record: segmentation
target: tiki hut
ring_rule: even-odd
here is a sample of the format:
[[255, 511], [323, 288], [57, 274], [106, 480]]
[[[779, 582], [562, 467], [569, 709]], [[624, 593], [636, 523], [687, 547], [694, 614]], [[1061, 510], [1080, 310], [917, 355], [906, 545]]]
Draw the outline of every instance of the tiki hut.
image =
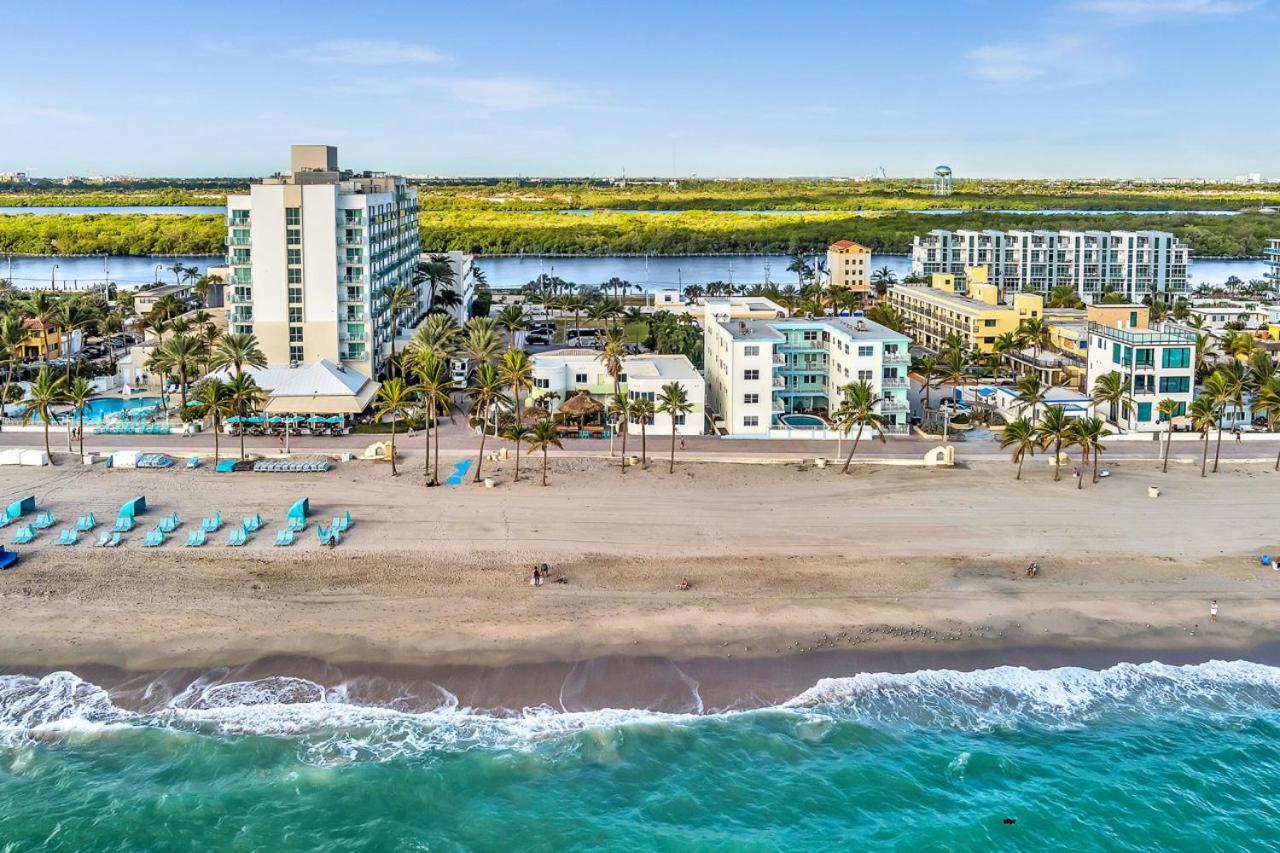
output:
[[604, 405], [595, 399], [586, 391], [578, 391], [559, 407], [558, 412], [566, 418], [577, 418], [580, 426], [585, 425], [586, 418], [600, 415], [604, 409]]

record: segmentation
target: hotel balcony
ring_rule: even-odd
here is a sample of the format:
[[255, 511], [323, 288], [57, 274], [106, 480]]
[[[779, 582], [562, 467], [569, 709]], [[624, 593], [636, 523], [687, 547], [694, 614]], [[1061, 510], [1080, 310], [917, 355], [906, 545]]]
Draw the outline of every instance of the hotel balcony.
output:
[[247, 237], [240, 238], [228, 236], [225, 240], [225, 244], [228, 246], [242, 246], [246, 247], [251, 245], [251, 239]]
[[906, 400], [902, 400], [894, 398], [885, 398], [881, 400], [880, 408], [882, 412], [900, 412], [909, 410], [909, 404]]
[[884, 351], [882, 359], [884, 363], [895, 364], [910, 363], [910, 355], [908, 351], [904, 350], [894, 352]]
[[883, 377], [880, 385], [884, 388], [909, 388], [909, 380], [905, 377]]
[[232, 292], [227, 298], [228, 302], [233, 305], [242, 304], [251, 304], [253, 300], [251, 294], [239, 294]]
[[775, 389], [781, 389], [786, 387], [786, 381], [784, 377], [775, 375], [772, 380], [772, 384]]
[[773, 357], [773, 363], [776, 365], [784, 365], [787, 363], [787, 359], [785, 355], [775, 353]]

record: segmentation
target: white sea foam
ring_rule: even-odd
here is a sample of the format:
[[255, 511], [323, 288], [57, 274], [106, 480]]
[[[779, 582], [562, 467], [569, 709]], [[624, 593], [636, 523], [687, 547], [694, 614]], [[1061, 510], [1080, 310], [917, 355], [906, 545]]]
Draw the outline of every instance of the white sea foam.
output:
[[[344, 683], [328, 689], [306, 679], [276, 676], [248, 681], [220, 681], [228, 672], [215, 671], [196, 679], [161, 705], [137, 711], [115, 705], [105, 690], [66, 671], [43, 677], [0, 676], [0, 745], [21, 748], [33, 738], [105, 736], [117, 728], [158, 728], [191, 734], [266, 735], [297, 738], [303, 759], [317, 764], [337, 764], [478, 748], [527, 749], [590, 731], [605, 732], [638, 725], [670, 726], [763, 713], [795, 715], [798, 737], [820, 738], [831, 720], [898, 729], [916, 727], [980, 730], [1003, 726], [1077, 727], [1105, 715], [1138, 717], [1165, 714], [1232, 715], [1280, 709], [1280, 668], [1241, 661], [1216, 661], [1197, 665], [1122, 664], [1100, 671], [1068, 667], [1041, 671], [1009, 666], [970, 672], [935, 670], [903, 674], [874, 673], [825, 679], [777, 708], [709, 715], [618, 709], [564, 712], [543, 705], [503, 714], [482, 713], [458, 706], [457, 697], [428, 682], [405, 689], [389, 683]], [[429, 710], [402, 710], [407, 706], [421, 708], [424, 701], [439, 704]], [[383, 706], [369, 703], [374, 695], [385, 698]]]

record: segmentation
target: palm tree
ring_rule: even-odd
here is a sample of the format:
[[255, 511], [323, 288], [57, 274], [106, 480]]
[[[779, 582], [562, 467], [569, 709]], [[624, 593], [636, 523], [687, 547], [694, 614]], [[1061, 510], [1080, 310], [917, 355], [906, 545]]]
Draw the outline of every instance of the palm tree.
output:
[[515, 469], [513, 482], [518, 482], [520, 478], [520, 453], [522, 444], [529, 440], [533, 430], [516, 420], [504, 430], [501, 437], [505, 440], [513, 442], [515, 446]]
[[[1280, 425], [1280, 376], [1273, 375], [1262, 382], [1258, 388], [1253, 401], [1253, 411], [1265, 413], [1269, 430], [1274, 433]], [[1278, 451], [1275, 470], [1280, 471], [1280, 453]]]
[[[1127, 425], [1133, 402], [1129, 392], [1129, 383], [1128, 378], [1116, 371], [1111, 371], [1098, 377], [1091, 396], [1094, 404], [1108, 406], [1109, 419], [1119, 427], [1123, 427]], [[1120, 416], [1125, 418], [1125, 423], [1121, 425]]]
[[626, 471], [626, 443], [629, 430], [630, 416], [629, 412], [630, 404], [626, 392], [616, 392], [609, 401], [609, 405], [614, 421], [614, 430], [621, 430], [621, 463], [620, 472], [625, 475]]
[[210, 366], [214, 369], [230, 367], [236, 375], [241, 375], [245, 366], [264, 368], [267, 364], [266, 358], [259, 346], [256, 337], [251, 334], [240, 333], [222, 335], [214, 343], [209, 360]]
[[802, 254], [798, 253], [792, 255], [790, 263], [787, 267], [787, 271], [797, 273], [798, 288], [802, 288], [807, 280], [812, 276], [813, 272], [812, 268]]
[[918, 359], [916, 367], [922, 378], [922, 390], [924, 394], [924, 409], [929, 410], [931, 399], [931, 391], [936, 387], [935, 380], [938, 370], [938, 360], [936, 356], [926, 355]]
[[402, 377], [391, 377], [381, 384], [374, 402], [373, 413], [379, 420], [384, 417], [391, 417], [390, 450], [391, 472], [393, 477], [398, 475], [396, 464], [396, 424], [398, 419], [407, 415], [417, 394], [417, 390], [414, 386], [407, 384]]
[[886, 265], [873, 271], [871, 278], [871, 282], [878, 296], [882, 298], [886, 295], [889, 288], [897, 282], [896, 275], [892, 269]]
[[519, 304], [509, 304], [503, 308], [496, 319], [497, 326], [506, 332], [509, 346], [514, 348], [517, 333], [525, 329], [527, 324], [523, 309]]
[[1032, 422], [1023, 417], [1015, 420], [1006, 425], [1000, 440], [1001, 447], [1006, 449], [1012, 448], [1011, 461], [1016, 462], [1018, 466], [1015, 479], [1020, 480], [1024, 461], [1027, 454], [1034, 455], [1037, 437]]
[[423, 353], [429, 354], [438, 361], [447, 362], [454, 354], [460, 330], [455, 320], [449, 314], [432, 314], [417, 328], [405, 348], [405, 352], [416, 357]]
[[967, 342], [963, 335], [957, 332], [949, 332], [942, 340], [940, 344], [939, 354], [944, 358], [950, 353], [958, 352], [963, 353], [967, 347]]
[[1037, 420], [1037, 410], [1039, 405], [1045, 403], [1047, 391], [1036, 374], [1030, 373], [1021, 377], [1015, 384], [1014, 389], [1017, 393], [1017, 401], [1021, 410], [1031, 407], [1031, 423], [1035, 424]]
[[1055, 406], [1048, 406], [1044, 416], [1036, 427], [1036, 433], [1041, 449], [1046, 449], [1050, 444], [1054, 445], [1054, 465], [1055, 469], [1054, 482], [1060, 481], [1061, 459], [1061, 453], [1064, 446], [1070, 447], [1073, 437], [1070, 421], [1062, 408]]
[[968, 382], [970, 377], [968, 372], [969, 366], [966, 353], [963, 349], [947, 349], [943, 351], [942, 361], [937, 365], [938, 383], [950, 385], [953, 389]]
[[1035, 356], [1039, 356], [1041, 349], [1049, 344], [1051, 337], [1051, 330], [1041, 317], [1029, 317], [1022, 322], [1019, 333], [1033, 348]]
[[629, 402], [629, 413], [632, 421], [639, 423], [641, 429], [642, 451], [642, 468], [647, 469], [647, 451], [646, 428], [655, 411], [654, 403], [643, 396]]
[[219, 459], [219, 437], [223, 417], [233, 411], [227, 384], [216, 377], [210, 377], [197, 384], [193, 390], [193, 406], [199, 417], [209, 417], [214, 438], [215, 456], [214, 461], [215, 467]]
[[[445, 255], [435, 255], [428, 261], [419, 263], [414, 274], [414, 284], [428, 283], [430, 295], [429, 305], [435, 308], [437, 301], [437, 294], [440, 286], [445, 285], [452, 288], [456, 280], [455, 270]], [[473, 267], [474, 277], [479, 281], [480, 276], [478, 268]], [[447, 292], [453, 292], [456, 298], [456, 292], [451, 289]]]
[[95, 387], [86, 379], [82, 377], [77, 377], [66, 390], [65, 401], [72, 406], [78, 421], [79, 451], [80, 457], [84, 456], [84, 436], [83, 431], [85, 411], [88, 407], [89, 403], [96, 395]]
[[[1072, 436], [1070, 441], [1081, 448], [1082, 458], [1082, 464], [1087, 464], [1092, 455], [1092, 482], [1097, 483], [1099, 479], [1098, 474], [1100, 456], [1106, 448], [1102, 443], [1102, 439], [1111, 434], [1100, 417], [1087, 417], [1075, 420], [1071, 425]], [[1083, 471], [1077, 481], [1077, 489], [1082, 488]]]
[[606, 340], [603, 347], [596, 358], [600, 361], [613, 382], [615, 395], [620, 394], [621, 390], [620, 378], [623, 372], [626, 349], [625, 338], [620, 329], [612, 329], [607, 333]]
[[1158, 403], [1158, 411], [1160, 418], [1166, 420], [1168, 424], [1163, 458], [1162, 473], [1167, 473], [1168, 460], [1171, 443], [1173, 427], [1173, 419], [1179, 415], [1183, 407], [1182, 403], [1171, 398], [1165, 398]]
[[515, 420], [519, 423], [522, 413], [522, 395], [533, 387], [533, 373], [534, 367], [533, 360], [525, 350], [509, 349], [503, 355], [500, 370], [504, 383], [510, 387], [512, 392], [511, 398], [514, 402]]
[[47, 367], [42, 367], [28, 389], [26, 398], [22, 402], [23, 406], [22, 421], [25, 426], [37, 415], [42, 421], [46, 453], [53, 465], [53, 460], [49, 440], [49, 427], [53, 418], [51, 407], [65, 403], [66, 398], [65, 379], [61, 376], [54, 376]]
[[1203, 440], [1203, 448], [1201, 476], [1206, 477], [1207, 456], [1209, 444], [1208, 440], [1209, 432], [1217, 423], [1217, 409], [1212, 399], [1208, 396], [1203, 395], [1194, 399], [1188, 410], [1188, 414], [1192, 421], [1193, 429], [1201, 433]]
[[1250, 333], [1241, 331], [1237, 332], [1228, 332], [1221, 345], [1221, 351], [1236, 360], [1247, 361], [1255, 346], [1255, 341]]
[[879, 402], [871, 385], [865, 379], [841, 387], [839, 391], [841, 402], [831, 414], [836, 428], [847, 437], [852, 428], [856, 425], [858, 429], [857, 434], [842, 469], [842, 474], [848, 474], [852, 460], [863, 433], [865, 426], [870, 425], [877, 429], [877, 434], [882, 443], [886, 441], [884, 433], [885, 418], [875, 410]]
[[77, 298], [65, 298], [58, 303], [53, 316], [55, 324], [60, 327], [68, 345], [66, 349], [62, 351], [62, 355], [66, 361], [66, 381], [70, 386], [72, 361], [70, 357], [70, 345], [74, 332], [83, 330], [96, 321], [98, 315], [89, 303]]
[[547, 484], [548, 452], [549, 447], [554, 446], [562, 449], [562, 444], [556, 432], [554, 424], [548, 418], [535, 423], [527, 439], [531, 453], [541, 451], [543, 456], [542, 477], [541, 484], [544, 488]]
[[[259, 408], [266, 395], [250, 375], [241, 372], [237, 372], [225, 383], [227, 398], [230, 408], [242, 421]], [[245, 458], [244, 436], [246, 431], [242, 425], [239, 431], [241, 461]]]
[[1268, 380], [1276, 375], [1276, 364], [1270, 353], [1259, 349], [1251, 355], [1248, 366], [1249, 376], [1249, 387], [1255, 390], [1260, 389]]
[[1004, 358], [1007, 354], [1020, 349], [1020, 343], [1016, 334], [1012, 332], [1006, 332], [997, 336], [992, 345], [992, 354], [997, 357], [992, 361], [993, 373], [993, 382], [998, 383], [1000, 378], [999, 371]]
[[[396, 360], [396, 340], [402, 315], [419, 304], [418, 294], [415, 288], [402, 284], [384, 289], [387, 309], [390, 313], [391, 327], [390, 341], [391, 345], [389, 363], [395, 370]], [[402, 367], [399, 374], [403, 377], [404, 372]]]
[[187, 402], [187, 387], [188, 377], [199, 368], [204, 353], [201, 343], [198, 339], [185, 335], [176, 335], [156, 348], [155, 355], [159, 357], [162, 365], [166, 368], [166, 372], [176, 373], [179, 383], [182, 405], [185, 409]]
[[495, 323], [492, 319], [484, 317], [476, 317], [469, 320], [463, 330], [464, 335], [459, 345], [459, 351], [466, 358], [477, 365], [492, 363], [503, 349], [503, 345]]
[[[438, 417], [448, 412], [452, 405], [451, 391], [453, 387], [453, 379], [447, 363], [428, 349], [406, 350], [406, 355], [412, 354], [414, 369], [419, 381], [416, 387], [426, 413], [424, 428], [426, 447], [424, 467], [424, 476], [428, 478], [428, 486], [438, 481], [439, 469], [439, 430]], [[435, 471], [433, 476], [431, 466], [431, 438], [433, 430], [435, 434]]]
[[495, 366], [487, 362], [482, 362], [473, 372], [470, 386], [467, 391], [472, 400], [472, 413], [477, 416], [481, 427], [481, 439], [475, 475], [472, 482], [479, 482], [481, 478], [481, 470], [483, 459], [487, 419], [498, 403], [505, 398], [502, 392], [506, 385], [504, 378]]
[[21, 357], [23, 345], [27, 336], [22, 321], [17, 315], [11, 314], [0, 315], [0, 352], [7, 363], [6, 377], [4, 386], [0, 393], [0, 408], [8, 399], [14, 370]]
[[685, 387], [680, 382], [672, 382], [663, 385], [657, 398], [655, 407], [656, 411], [668, 414], [671, 420], [671, 445], [669, 473], [674, 473], [674, 460], [678, 417], [685, 415], [692, 411], [692, 405], [689, 401]]

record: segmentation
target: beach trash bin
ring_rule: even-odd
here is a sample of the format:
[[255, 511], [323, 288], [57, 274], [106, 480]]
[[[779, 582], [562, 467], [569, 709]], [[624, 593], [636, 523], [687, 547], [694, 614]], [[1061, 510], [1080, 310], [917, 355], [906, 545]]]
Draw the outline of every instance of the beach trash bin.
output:
[[496, 484], [493, 478], [486, 477], [483, 482], [485, 488], [494, 488]]
[[814, 463], [816, 467], [821, 469], [826, 467], [828, 461], [823, 457], [816, 457]]
[[1147, 492], [1149, 497], [1154, 498], [1158, 498], [1160, 495], [1160, 491], [1159, 487], [1155, 486], [1148, 486]]

